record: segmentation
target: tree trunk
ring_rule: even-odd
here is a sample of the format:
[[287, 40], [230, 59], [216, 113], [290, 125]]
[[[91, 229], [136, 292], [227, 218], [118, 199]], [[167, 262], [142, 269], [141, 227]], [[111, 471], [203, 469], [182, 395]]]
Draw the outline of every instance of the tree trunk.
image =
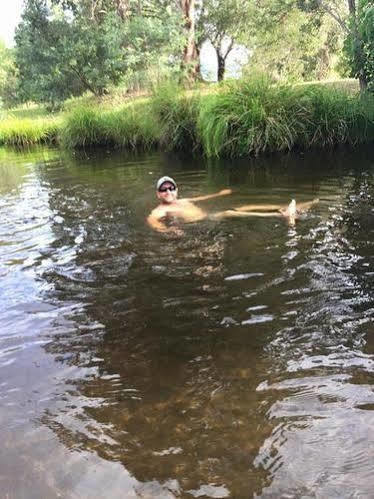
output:
[[355, 0], [348, 0], [348, 5], [349, 13], [355, 17], [356, 13], [356, 9]]
[[360, 74], [359, 77], [359, 82], [360, 90], [361, 92], [365, 92], [367, 89], [368, 84], [367, 81], [366, 77], [364, 75]]
[[199, 71], [199, 67], [198, 52], [195, 39], [195, 0], [180, 0], [181, 9], [184, 17], [186, 34], [186, 43], [183, 52], [183, 58], [182, 67], [186, 72], [188, 81], [194, 81]]
[[219, 50], [216, 49], [217, 57], [218, 68], [217, 69], [217, 81], [219, 82], [223, 80], [224, 79], [225, 69], [225, 61], [226, 63], [225, 57], [223, 57]]
[[117, 13], [120, 18], [124, 21], [128, 16], [129, 12], [129, 5], [127, 0], [115, 0], [115, 4]]
[[[356, 67], [362, 68], [363, 61], [362, 46], [362, 41], [360, 37], [357, 25], [356, 10], [356, 0], [348, 0], [348, 5], [349, 13], [352, 19], [352, 32], [354, 47], [354, 57], [356, 60]], [[359, 79], [360, 91], [363, 92], [367, 90], [367, 80], [361, 68], [358, 77]]]

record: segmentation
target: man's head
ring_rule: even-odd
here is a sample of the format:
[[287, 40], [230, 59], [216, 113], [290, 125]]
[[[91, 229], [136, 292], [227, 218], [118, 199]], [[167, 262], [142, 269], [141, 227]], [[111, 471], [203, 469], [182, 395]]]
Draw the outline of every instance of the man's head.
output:
[[157, 196], [162, 203], [169, 204], [177, 199], [178, 191], [177, 185], [175, 181], [171, 177], [165, 176], [159, 179], [156, 184]]

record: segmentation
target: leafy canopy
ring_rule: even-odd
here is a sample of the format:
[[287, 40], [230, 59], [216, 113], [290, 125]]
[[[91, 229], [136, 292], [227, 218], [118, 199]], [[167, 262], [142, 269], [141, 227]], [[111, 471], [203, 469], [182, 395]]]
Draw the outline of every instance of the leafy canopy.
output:
[[352, 76], [362, 79], [367, 86], [369, 91], [374, 91], [374, 0], [359, 0], [357, 11], [355, 18], [351, 18], [351, 31], [346, 40], [344, 48], [351, 70]]
[[20, 82], [20, 90], [24, 99], [49, 103], [50, 107], [55, 107], [68, 97], [79, 95], [88, 90], [97, 95], [105, 94], [111, 85], [117, 85], [126, 74], [147, 65], [168, 47], [170, 53], [171, 37], [177, 38], [178, 26], [173, 13], [167, 9], [152, 11], [146, 9], [134, 10], [126, 10], [121, 2], [78, 0], [51, 1], [47, 0], [27, 0], [21, 22], [16, 31], [16, 63], [19, 70]]

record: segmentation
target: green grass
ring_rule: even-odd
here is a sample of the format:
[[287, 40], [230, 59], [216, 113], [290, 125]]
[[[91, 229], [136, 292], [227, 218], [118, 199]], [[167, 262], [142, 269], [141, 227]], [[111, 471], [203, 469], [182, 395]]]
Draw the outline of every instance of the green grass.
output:
[[349, 80], [290, 85], [273, 84], [264, 77], [254, 77], [211, 86], [200, 87], [186, 91], [176, 85], [168, 84], [160, 86], [150, 95], [131, 98], [118, 91], [97, 101], [88, 95], [67, 101], [64, 113], [47, 115], [42, 108], [32, 107], [16, 109], [3, 114], [0, 124], [0, 144], [23, 145], [58, 141], [63, 147], [71, 149], [82, 147], [107, 146], [121, 147], [130, 150], [145, 150], [158, 147], [164, 150], [198, 152], [210, 157], [237, 157], [292, 150], [296, 148], [333, 147], [339, 144], [355, 144], [374, 141], [374, 94], [359, 95], [357, 82]]
[[104, 128], [109, 141], [117, 146], [132, 150], [147, 150], [158, 145], [160, 141], [160, 128], [158, 123], [152, 113], [148, 102], [140, 101], [135, 104], [128, 105], [117, 111], [107, 112], [104, 116]]
[[8, 110], [2, 110], [1, 114], [1, 118], [4, 119], [14, 118], [19, 119], [33, 119], [46, 118], [51, 116], [49, 114], [46, 110], [42, 105], [38, 105], [34, 104], [26, 105], [27, 104]]
[[16, 118], [10, 117], [0, 121], [0, 145], [7, 145], [26, 146], [41, 143], [51, 143], [56, 141], [59, 129], [59, 119], [37, 119], [33, 120], [28, 118]]
[[198, 131], [198, 119], [202, 97], [198, 89], [193, 92], [187, 92], [181, 89], [177, 85], [169, 84], [157, 87], [152, 96], [150, 103], [151, 110], [155, 120], [159, 123], [160, 129], [160, 133], [159, 142], [161, 147], [167, 150], [195, 152], [201, 148], [201, 142], [200, 135]]
[[374, 140], [374, 96], [367, 95], [362, 97], [340, 88], [320, 84], [304, 85], [273, 85], [265, 78], [254, 78], [224, 84], [220, 93], [207, 99], [201, 108], [199, 119], [199, 128], [204, 150], [207, 156], [227, 156], [234, 157], [256, 155], [265, 152], [274, 152], [290, 150], [295, 148], [332, 147], [338, 144], [355, 144]]
[[141, 149], [148, 149], [159, 143], [159, 127], [157, 123], [149, 113], [149, 106], [140, 101], [137, 104], [127, 105], [117, 110], [102, 110], [91, 107], [77, 107], [72, 111], [66, 114], [63, 120], [59, 135], [60, 140], [63, 145], [68, 148], [74, 148], [92, 146], [109, 145], [121, 147], [132, 150]]

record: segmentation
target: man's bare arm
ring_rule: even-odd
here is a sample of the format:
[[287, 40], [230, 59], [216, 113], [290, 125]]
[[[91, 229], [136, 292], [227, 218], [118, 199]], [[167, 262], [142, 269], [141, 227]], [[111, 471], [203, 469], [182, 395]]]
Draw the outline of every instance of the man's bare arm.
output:
[[183, 231], [180, 229], [176, 227], [170, 226], [172, 227], [168, 227], [161, 221], [161, 217], [157, 215], [157, 210], [156, 208], [147, 218], [147, 222], [150, 227], [155, 230], [161, 233], [178, 235], [179, 236], [183, 235]]
[[205, 195], [192, 198], [184, 198], [188, 201], [194, 202], [207, 200], [210, 199], [221, 196], [228, 195], [232, 193], [232, 190], [230, 189], [225, 189], [213, 194], [211, 194]]
[[151, 214], [147, 217], [147, 222], [150, 227], [155, 230], [159, 232], [163, 232], [164, 233], [168, 232], [168, 227], [162, 222], [161, 222], [160, 218], [159, 218]]

